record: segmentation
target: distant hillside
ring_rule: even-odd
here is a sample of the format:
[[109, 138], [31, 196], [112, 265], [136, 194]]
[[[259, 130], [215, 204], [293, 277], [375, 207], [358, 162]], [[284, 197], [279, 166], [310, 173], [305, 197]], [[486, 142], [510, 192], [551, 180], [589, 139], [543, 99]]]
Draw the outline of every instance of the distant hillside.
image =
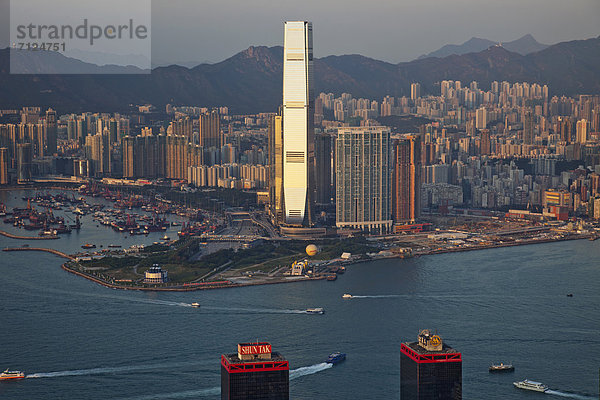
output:
[[[155, 68], [150, 75], [9, 75], [8, 50], [0, 50], [0, 108], [13, 108], [27, 105], [52, 106], [60, 112], [101, 111], [122, 110], [131, 104], [151, 103], [160, 108], [168, 103], [209, 106], [228, 105], [233, 113], [250, 113], [276, 110], [282, 99], [282, 47], [257, 47], [249, 48], [220, 63], [199, 65], [191, 69], [179, 66]], [[484, 89], [489, 87], [491, 81], [532, 82], [549, 85], [552, 94], [600, 94], [600, 38], [558, 43], [541, 51], [524, 56], [497, 46], [479, 52], [438, 58], [427, 58], [405, 63], [393, 64], [357, 55], [331, 56], [315, 60], [315, 80], [316, 92], [350, 93], [357, 97], [380, 99], [386, 95], [400, 96], [409, 95], [410, 82], [420, 82], [424, 93], [439, 93], [439, 81], [447, 79], [460, 80], [466, 83], [476, 79]], [[38, 62], [51, 62], [56, 56], [62, 64], [70, 60], [56, 54]]]
[[[443, 58], [452, 55], [461, 55], [476, 52], [480, 52], [498, 44], [500, 42], [496, 42], [486, 39], [474, 37], [460, 45], [446, 45], [435, 51], [425, 55], [420, 56], [418, 59], [433, 57]], [[503, 42], [502, 46], [508, 50], [522, 55], [526, 55], [535, 52], [540, 51], [548, 47], [548, 45], [538, 43], [530, 33], [518, 39], [510, 42]]]

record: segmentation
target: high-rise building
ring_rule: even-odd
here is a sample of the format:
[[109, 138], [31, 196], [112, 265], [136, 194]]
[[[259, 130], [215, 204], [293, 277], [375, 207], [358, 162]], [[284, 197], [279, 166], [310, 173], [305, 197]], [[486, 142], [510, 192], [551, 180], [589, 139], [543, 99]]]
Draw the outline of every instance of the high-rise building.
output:
[[312, 23], [305, 21], [287, 21], [285, 25], [284, 44], [283, 103], [283, 131], [284, 139], [283, 143], [284, 165], [283, 172], [284, 176], [283, 183], [284, 193], [285, 223], [294, 226], [310, 226], [312, 222], [312, 203], [314, 199], [314, 116]]
[[390, 160], [390, 129], [386, 127], [361, 127], [357, 128], [339, 128], [335, 145], [336, 173], [336, 227], [346, 227], [381, 233], [389, 232], [392, 226], [391, 209], [391, 178], [392, 172]]
[[126, 136], [121, 139], [121, 148], [123, 167], [123, 178], [132, 178], [136, 176], [134, 166], [134, 158], [135, 138], [130, 136]]
[[577, 143], [585, 143], [587, 142], [588, 134], [588, 127], [589, 125], [587, 120], [583, 119], [577, 121], [576, 128], [576, 139]]
[[214, 110], [209, 113], [200, 115], [199, 122], [199, 142], [202, 147], [206, 148], [210, 148], [212, 147], [220, 149], [223, 144], [220, 126], [220, 116], [218, 110]]
[[316, 168], [315, 172], [316, 190], [316, 203], [319, 204], [326, 205], [331, 203], [332, 195], [332, 165], [333, 155], [332, 151], [334, 138], [330, 135], [326, 133], [320, 133], [315, 135], [315, 160]]
[[289, 362], [280, 354], [272, 351], [272, 346], [266, 342], [255, 343], [238, 343], [238, 352], [233, 354], [222, 354], [221, 359], [221, 399], [226, 400], [285, 400], [289, 399]]
[[56, 112], [51, 108], [46, 111], [46, 117], [45, 121], [47, 129], [46, 139], [47, 143], [47, 152], [50, 156], [57, 152], [57, 119]]
[[421, 144], [418, 136], [407, 136], [396, 141], [394, 145], [394, 155], [395, 159], [392, 186], [393, 195], [392, 206], [393, 219], [395, 223], [404, 223], [409, 222], [414, 223], [416, 219], [420, 216], [421, 168]]
[[572, 124], [570, 118], [566, 117], [558, 117], [557, 122], [556, 129], [556, 133], [560, 135], [560, 140], [568, 144], [572, 142]]
[[482, 131], [481, 129], [480, 146], [480, 155], [487, 155], [491, 154], [491, 150], [490, 131], [487, 129], [483, 129]]
[[533, 114], [530, 108], [527, 108], [523, 110], [522, 118], [523, 126], [523, 144], [530, 145], [534, 144], [534, 123]]
[[421, 97], [421, 87], [420, 83], [412, 83], [411, 86], [411, 100], [413, 100], [413, 102], [417, 99]]
[[9, 179], [8, 172], [9, 162], [8, 158], [9, 158], [8, 148], [3, 147], [1, 148], [0, 149], [0, 185], [6, 185], [9, 183]]
[[280, 115], [270, 117], [268, 125], [269, 145], [269, 182], [270, 188], [269, 192], [270, 204], [270, 213], [273, 224], [278, 225], [284, 222], [283, 183], [283, 117]]
[[418, 337], [418, 342], [406, 342], [401, 344], [401, 400], [425, 400], [434, 399], [457, 400], [462, 399], [462, 357], [460, 353], [444, 343], [438, 335], [432, 333], [428, 330], [422, 330]]
[[476, 129], [486, 129], [487, 127], [487, 111], [485, 107], [482, 107], [476, 110], [476, 126], [475, 124]]
[[32, 148], [31, 143], [17, 143], [17, 178], [19, 183], [23, 182], [27, 182], [31, 180], [32, 174]]

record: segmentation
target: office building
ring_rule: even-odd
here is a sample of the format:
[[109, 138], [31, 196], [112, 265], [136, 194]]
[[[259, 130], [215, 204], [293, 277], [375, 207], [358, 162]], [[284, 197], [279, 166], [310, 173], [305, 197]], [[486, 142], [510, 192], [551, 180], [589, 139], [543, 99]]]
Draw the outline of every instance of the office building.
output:
[[420, 216], [421, 168], [421, 157], [420, 153], [421, 147], [419, 137], [410, 135], [397, 140], [394, 145], [394, 155], [395, 159], [392, 186], [393, 195], [392, 204], [393, 219], [395, 223], [414, 223], [416, 219]]
[[392, 226], [391, 209], [391, 179], [392, 171], [390, 163], [390, 129], [386, 127], [361, 127], [357, 128], [339, 128], [335, 145], [336, 173], [336, 226], [342, 228], [351, 228], [380, 233], [389, 232]]
[[417, 342], [406, 342], [401, 344], [401, 400], [428, 400], [432, 399], [449, 400], [462, 400], [462, 358], [460, 353], [443, 342], [441, 338], [427, 330], [422, 330], [419, 334]]
[[238, 343], [238, 352], [231, 354], [222, 354], [221, 359], [221, 400], [289, 400], [289, 362], [280, 354], [272, 351], [272, 346], [266, 342], [258, 342], [254, 343]]
[[314, 134], [313, 130], [314, 118], [312, 23], [304, 21], [289, 21], [285, 23], [284, 44], [283, 105], [283, 152], [284, 156], [283, 181], [284, 195], [285, 223], [294, 226], [310, 226], [312, 222], [312, 203], [314, 199]]

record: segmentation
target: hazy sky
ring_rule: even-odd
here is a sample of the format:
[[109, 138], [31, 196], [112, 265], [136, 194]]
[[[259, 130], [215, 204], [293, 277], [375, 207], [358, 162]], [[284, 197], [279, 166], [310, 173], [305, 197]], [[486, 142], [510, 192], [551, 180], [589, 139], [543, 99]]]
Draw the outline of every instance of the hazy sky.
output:
[[[153, 59], [158, 62], [173, 61], [220, 61], [252, 45], [281, 45], [283, 41], [283, 21], [288, 20], [308, 20], [313, 22], [315, 56], [320, 57], [333, 54], [359, 54], [391, 62], [409, 61], [424, 53], [433, 51], [446, 44], [459, 44], [474, 36], [499, 41], [510, 41], [530, 33], [540, 42], [550, 44], [565, 41], [600, 36], [600, 0], [329, 0], [152, 0], [152, 45]], [[7, 24], [6, 0], [0, 0], [0, 26]], [[6, 35], [2, 35], [2, 47], [7, 45]], [[76, 4], [90, 0], [71, 0]], [[106, 13], [114, 13], [120, 10], [110, 9]]]

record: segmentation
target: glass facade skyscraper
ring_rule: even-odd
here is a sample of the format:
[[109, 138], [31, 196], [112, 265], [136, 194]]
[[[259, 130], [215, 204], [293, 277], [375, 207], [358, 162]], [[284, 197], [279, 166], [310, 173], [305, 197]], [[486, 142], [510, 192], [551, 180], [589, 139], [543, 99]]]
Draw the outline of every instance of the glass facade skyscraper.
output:
[[283, 152], [284, 156], [283, 181], [285, 212], [285, 223], [294, 226], [310, 226], [312, 222], [312, 203], [314, 199], [314, 108], [313, 73], [312, 23], [304, 21], [289, 21], [285, 23], [284, 46], [283, 101]]
[[390, 129], [386, 127], [357, 127], [353, 128], [339, 128], [335, 145], [336, 157], [336, 226], [342, 228], [346, 227], [365, 230], [370, 232], [383, 233], [389, 232], [392, 226], [391, 211], [391, 162]]

